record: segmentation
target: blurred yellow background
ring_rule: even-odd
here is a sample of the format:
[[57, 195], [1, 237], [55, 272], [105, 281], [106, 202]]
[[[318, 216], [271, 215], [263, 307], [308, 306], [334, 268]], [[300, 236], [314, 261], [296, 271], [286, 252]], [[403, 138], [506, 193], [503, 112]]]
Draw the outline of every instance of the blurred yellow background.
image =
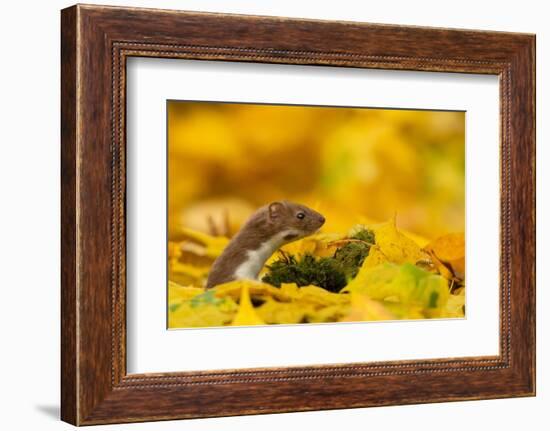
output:
[[465, 113], [457, 112], [291, 106], [170, 101], [168, 105], [168, 187], [169, 239], [177, 238], [180, 227], [185, 227], [215, 235], [232, 236], [248, 216], [258, 207], [273, 200], [284, 199], [296, 201], [312, 207], [323, 213], [327, 220], [323, 232], [345, 232], [355, 224], [388, 220], [396, 214], [399, 227], [428, 239], [436, 238], [449, 232], [465, 232]]

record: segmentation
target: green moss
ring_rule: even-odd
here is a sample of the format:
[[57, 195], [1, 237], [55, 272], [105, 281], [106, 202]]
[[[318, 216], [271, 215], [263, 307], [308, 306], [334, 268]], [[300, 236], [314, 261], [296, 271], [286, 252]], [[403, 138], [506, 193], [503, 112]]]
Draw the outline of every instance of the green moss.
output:
[[278, 287], [283, 283], [295, 283], [299, 286], [314, 285], [325, 289], [332, 292], [339, 292], [347, 283], [346, 275], [341, 263], [335, 259], [330, 257], [316, 258], [312, 255], [306, 254], [299, 259], [291, 255], [284, 255], [278, 260], [268, 267], [269, 272], [261, 280]]
[[353, 234], [353, 235], [349, 238], [363, 241], [369, 244], [369, 247], [375, 243], [375, 236], [374, 231], [373, 231], [369, 229], [362, 229]]
[[351, 241], [339, 248], [335, 251], [334, 258], [342, 263], [347, 277], [349, 279], [353, 279], [357, 274], [365, 259], [368, 255], [371, 247], [374, 243], [375, 239], [374, 232], [368, 229], [364, 229], [355, 233], [350, 239]]
[[334, 255], [334, 259], [340, 262], [342, 265], [349, 280], [357, 275], [358, 271], [364, 260], [368, 255], [370, 247], [362, 243], [349, 243], [337, 249]]
[[332, 257], [325, 257], [317, 258], [311, 255], [307, 254], [299, 258], [288, 254], [282, 254], [280, 258], [268, 267], [268, 272], [261, 280], [278, 287], [283, 283], [295, 283], [299, 286], [315, 285], [332, 292], [339, 292], [348, 282], [356, 276], [364, 260], [368, 255], [370, 248], [374, 243], [375, 237], [372, 231], [366, 229], [356, 232], [350, 237], [350, 241], [337, 249]]

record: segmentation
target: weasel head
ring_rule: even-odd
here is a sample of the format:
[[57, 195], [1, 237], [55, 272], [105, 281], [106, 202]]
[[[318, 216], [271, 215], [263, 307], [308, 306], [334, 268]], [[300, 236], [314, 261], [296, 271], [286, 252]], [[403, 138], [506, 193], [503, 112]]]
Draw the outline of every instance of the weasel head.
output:
[[269, 224], [273, 227], [275, 231], [284, 232], [283, 241], [290, 242], [312, 234], [319, 230], [326, 220], [323, 215], [304, 205], [284, 200], [270, 203], [267, 207], [268, 208], [267, 215]]

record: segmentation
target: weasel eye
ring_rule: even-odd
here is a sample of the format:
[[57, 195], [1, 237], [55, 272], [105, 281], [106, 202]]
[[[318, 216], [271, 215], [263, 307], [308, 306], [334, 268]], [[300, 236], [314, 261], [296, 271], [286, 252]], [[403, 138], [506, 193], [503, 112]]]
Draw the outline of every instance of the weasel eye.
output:
[[300, 213], [297, 213], [296, 217], [299, 219], [303, 219], [305, 218], [305, 214], [302, 212], [298, 212]]

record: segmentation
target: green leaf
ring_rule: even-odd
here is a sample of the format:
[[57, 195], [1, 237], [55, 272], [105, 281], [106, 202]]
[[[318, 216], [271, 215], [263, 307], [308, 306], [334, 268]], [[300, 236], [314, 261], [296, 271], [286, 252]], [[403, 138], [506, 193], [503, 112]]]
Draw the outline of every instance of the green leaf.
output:
[[421, 308], [432, 313], [436, 311], [442, 311], [446, 304], [449, 297], [449, 292], [447, 283], [444, 277], [436, 275], [409, 263], [399, 265], [390, 263], [386, 263], [370, 268], [362, 267], [356, 278], [350, 282], [343, 292], [362, 293], [373, 299], [399, 303]]

